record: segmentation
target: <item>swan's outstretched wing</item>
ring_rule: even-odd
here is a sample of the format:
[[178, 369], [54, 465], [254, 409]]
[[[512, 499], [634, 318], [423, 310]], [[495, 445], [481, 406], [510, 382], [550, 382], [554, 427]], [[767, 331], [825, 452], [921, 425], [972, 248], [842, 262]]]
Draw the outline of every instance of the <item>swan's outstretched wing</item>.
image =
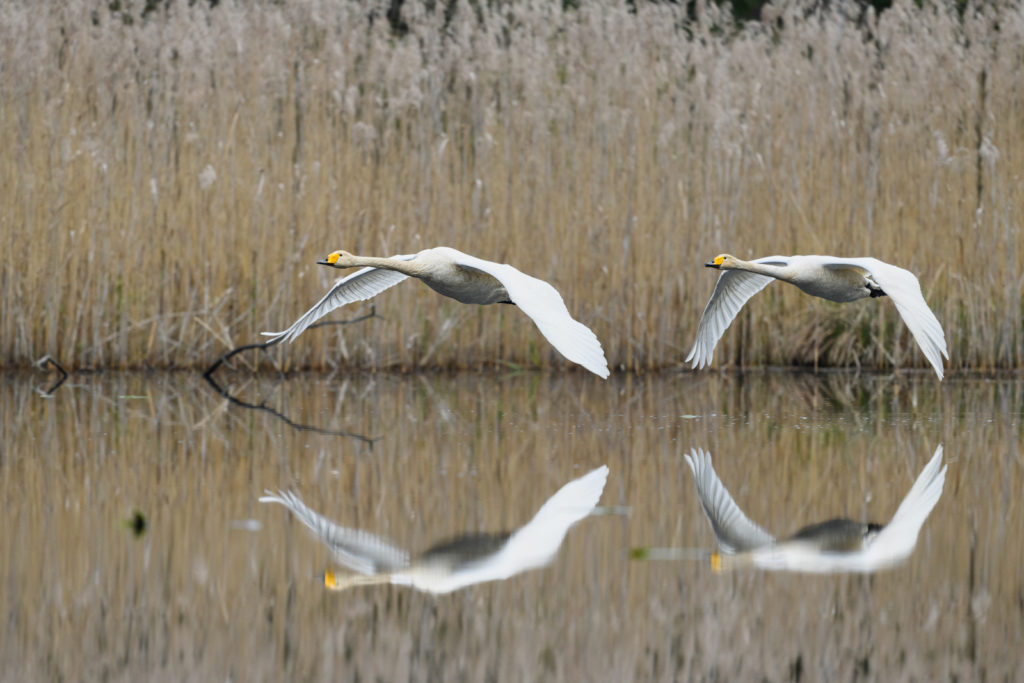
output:
[[582, 366], [603, 378], [607, 378], [610, 374], [605, 356], [600, 343], [595, 334], [586, 326], [572, 318], [559, 292], [547, 282], [525, 274], [508, 264], [499, 264], [474, 257], [450, 248], [445, 250], [458, 266], [479, 270], [497, 279], [506, 290], [512, 302], [531, 318], [548, 341], [566, 358]]
[[[726, 270], [721, 273], [713, 293], [704, 310], [699, 323], [695, 343], [685, 362], [692, 362], [692, 368], [703, 368], [711, 365], [714, 349], [724, 332], [748, 300], [773, 281], [772, 277], [740, 270]], [[783, 266], [788, 265], [788, 259], [781, 256], [774, 256], [756, 259], [752, 262]]]
[[[370, 267], [361, 269], [337, 281], [322, 298], [287, 329], [279, 332], [261, 332], [265, 336], [271, 337], [267, 343], [275, 343], [281, 341], [291, 342], [312, 324], [335, 309], [350, 303], [369, 299], [406, 279], [407, 275], [395, 271]], [[398, 260], [412, 260], [416, 254], [410, 255], [397, 255], [390, 258]]]
[[830, 262], [825, 264], [826, 269], [853, 265], [867, 271], [878, 286], [891, 298], [904, 322], [907, 326], [924, 354], [935, 370], [940, 380], [943, 378], [942, 356], [948, 358], [945, 336], [941, 325], [923, 297], [919, 282], [916, 276], [909, 271], [873, 258], [863, 258], [830, 258]]
[[883, 527], [874, 538], [869, 541], [863, 555], [863, 571], [872, 571], [893, 565], [909, 557], [915, 545], [920, 529], [942, 495], [947, 467], [941, 464], [943, 449], [939, 444], [929, 464], [925, 466], [912, 487], [901, 503], [889, 524]]
[[774, 537], [749, 519], [735, 502], [713, 469], [710, 454], [701, 449], [697, 449], [684, 456], [693, 474], [696, 490], [706, 517], [710, 523], [720, 549], [725, 553], [734, 554], [768, 546], [775, 541]]
[[268, 490], [265, 495], [259, 498], [260, 503], [274, 502], [285, 506], [328, 547], [338, 562], [347, 567], [362, 574], [373, 574], [407, 568], [409, 564], [409, 556], [406, 551], [381, 538], [363, 531], [341, 527], [306, 506], [295, 493], [288, 491], [274, 493]]
[[476, 561], [463, 564], [447, 582], [446, 591], [481, 582], [505, 579], [525, 571], [545, 566], [552, 560], [560, 547], [569, 529], [576, 523], [591, 514], [602, 494], [609, 472], [608, 466], [602, 466], [566, 484], [548, 499], [528, 523], [511, 534], [505, 544], [499, 550]]

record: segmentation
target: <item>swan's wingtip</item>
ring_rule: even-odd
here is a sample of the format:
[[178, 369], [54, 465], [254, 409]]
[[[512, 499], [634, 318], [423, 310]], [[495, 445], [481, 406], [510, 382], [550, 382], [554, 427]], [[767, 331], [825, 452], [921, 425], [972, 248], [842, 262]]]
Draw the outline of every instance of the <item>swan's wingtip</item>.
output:
[[266, 344], [272, 344], [282, 342], [290, 342], [294, 340], [295, 335], [292, 335], [288, 329], [280, 332], [266, 332], [266, 331], [259, 333], [263, 336], [268, 338]]

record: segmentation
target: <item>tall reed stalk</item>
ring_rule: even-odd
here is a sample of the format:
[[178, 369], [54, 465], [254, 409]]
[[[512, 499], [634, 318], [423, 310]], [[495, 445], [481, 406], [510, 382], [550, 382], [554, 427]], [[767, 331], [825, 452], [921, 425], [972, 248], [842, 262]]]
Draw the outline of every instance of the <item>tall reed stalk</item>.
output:
[[[953, 368], [1018, 368], [1024, 360], [1021, 217], [1024, 213], [1024, 16], [1018, 3], [972, 5], [965, 11], [907, 2], [857, 23], [836, 3], [821, 11], [796, 2], [771, 23], [734, 26], [711, 5], [690, 22], [677, 7], [598, 0], [566, 12], [557, 3], [521, 1], [492, 8], [459, 2], [450, 16], [410, 0], [401, 8], [410, 32], [396, 37], [383, 19], [387, 3], [298, 1], [278, 4], [223, 3], [212, 9], [178, 3], [129, 24], [90, 3], [3, 3], [0, 22], [0, 366], [24, 365], [47, 352], [76, 367], [204, 366], [225, 349], [288, 325], [321, 295], [334, 277], [314, 262], [334, 248], [381, 255], [447, 244], [552, 281], [576, 316], [597, 331], [614, 366], [651, 370], [681, 363], [715, 278], [699, 264], [723, 250], [743, 257], [795, 253], [872, 255], [914, 270], [949, 337]], [[464, 307], [409, 283], [378, 298], [379, 319], [355, 328], [310, 331], [279, 353], [287, 367], [479, 367], [501, 362], [546, 366], [564, 363], [515, 309]], [[838, 307], [776, 285], [744, 311], [718, 347], [717, 364], [927, 365], [887, 302]]]

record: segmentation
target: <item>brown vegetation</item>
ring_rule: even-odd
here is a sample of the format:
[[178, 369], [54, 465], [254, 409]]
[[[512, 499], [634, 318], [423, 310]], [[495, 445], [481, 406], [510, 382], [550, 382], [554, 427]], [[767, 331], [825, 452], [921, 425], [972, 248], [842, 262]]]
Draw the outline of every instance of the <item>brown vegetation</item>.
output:
[[[596, 330], [614, 367], [649, 369], [678, 365], [688, 349], [715, 277], [699, 264], [722, 250], [744, 257], [783, 253], [872, 255], [914, 270], [949, 337], [952, 368], [1018, 368], [1024, 359], [1021, 319], [1024, 138], [1024, 21], [1019, 6], [979, 3], [965, 11], [903, 3], [859, 25], [838, 11], [785, 7], [772, 23], [733, 27], [710, 6], [691, 24], [677, 7], [591, 2], [564, 13], [558, 3], [503, 3], [495, 10], [459, 3], [450, 17], [409, 1], [401, 8], [410, 32], [397, 37], [369, 4], [308, 1], [275, 4], [222, 3], [213, 9], [177, 5], [129, 24], [86, 3], [4, 3], [0, 13], [0, 366], [26, 365], [46, 352], [75, 367], [204, 366], [226, 349], [287, 325], [321, 295], [333, 276], [314, 262], [335, 248], [383, 256], [442, 244], [517, 266], [558, 286], [575, 316]], [[380, 321], [310, 334], [279, 352], [287, 367], [476, 367], [501, 362], [558, 367], [564, 363], [514, 311], [459, 306], [409, 283], [378, 298]], [[927, 366], [887, 301], [839, 307], [775, 285], [750, 306], [723, 338], [715, 364], [845, 364]]]

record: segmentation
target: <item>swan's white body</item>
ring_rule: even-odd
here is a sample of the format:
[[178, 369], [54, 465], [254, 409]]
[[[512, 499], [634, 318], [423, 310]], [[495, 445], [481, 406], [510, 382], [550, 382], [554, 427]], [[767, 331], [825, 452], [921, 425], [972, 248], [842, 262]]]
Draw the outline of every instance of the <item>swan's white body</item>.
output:
[[940, 445], [907, 494], [890, 522], [884, 526], [837, 519], [806, 527], [788, 539], [779, 541], [747, 517], [734, 501], [712, 467], [710, 455], [699, 448], [684, 457], [693, 473], [696, 490], [705, 514], [710, 523], [720, 550], [725, 556], [711, 556], [720, 567], [750, 565], [763, 569], [813, 573], [872, 572], [894, 566], [911, 555], [921, 528], [942, 494], [946, 470], [941, 464], [942, 449]]
[[346, 577], [335, 577], [332, 572], [325, 575], [325, 584], [336, 591], [355, 585], [390, 583], [409, 586], [422, 591], [438, 594], [446, 593], [478, 583], [506, 579], [521, 572], [545, 566], [553, 559], [570, 527], [592, 513], [600, 498], [609, 473], [608, 466], [602, 466], [565, 485], [546, 502], [526, 525], [509, 534], [484, 534], [468, 535], [437, 545], [410, 562], [410, 553], [386, 540], [363, 531], [341, 527], [309, 508], [292, 492], [266, 493], [259, 502], [277, 502], [289, 508], [331, 551], [338, 562], [357, 573]]
[[568, 359], [605, 379], [610, 373], [598, 338], [589, 328], [572, 318], [557, 290], [547, 282], [525, 274], [510, 265], [496, 263], [477, 258], [448, 247], [436, 247], [408, 255], [398, 255], [387, 258], [361, 257], [340, 251], [317, 263], [338, 268], [362, 267], [362, 269], [338, 281], [317, 303], [286, 330], [262, 334], [272, 337], [271, 342], [293, 340], [313, 323], [336, 308], [350, 303], [369, 299], [409, 277], [417, 278], [439, 293], [463, 303], [474, 304], [512, 303], [519, 307], [532, 320], [555, 349]]
[[873, 296], [889, 296], [927, 359], [941, 380], [943, 376], [942, 356], [948, 358], [945, 336], [940, 324], [924, 299], [917, 278], [909, 271], [873, 258], [841, 258], [829, 256], [774, 256], [745, 261], [729, 255], [721, 255], [706, 265], [723, 271], [701, 318], [694, 346], [686, 360], [695, 368], [708, 367], [712, 361], [714, 349], [722, 335], [748, 300], [774, 280], [781, 280], [795, 285], [807, 294], [843, 303]]

